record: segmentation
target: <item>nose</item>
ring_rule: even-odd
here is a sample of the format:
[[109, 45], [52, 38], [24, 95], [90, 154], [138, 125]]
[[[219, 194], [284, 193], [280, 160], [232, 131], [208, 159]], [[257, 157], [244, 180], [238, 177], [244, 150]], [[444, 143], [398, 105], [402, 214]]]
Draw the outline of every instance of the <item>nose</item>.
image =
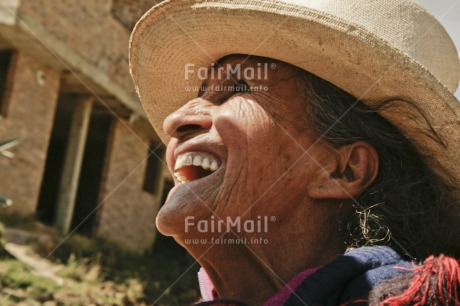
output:
[[197, 134], [210, 129], [212, 125], [212, 121], [209, 108], [205, 107], [200, 99], [196, 99], [189, 102], [177, 110], [166, 117], [163, 124], [163, 128], [166, 133], [172, 137], [180, 139], [192, 134]]

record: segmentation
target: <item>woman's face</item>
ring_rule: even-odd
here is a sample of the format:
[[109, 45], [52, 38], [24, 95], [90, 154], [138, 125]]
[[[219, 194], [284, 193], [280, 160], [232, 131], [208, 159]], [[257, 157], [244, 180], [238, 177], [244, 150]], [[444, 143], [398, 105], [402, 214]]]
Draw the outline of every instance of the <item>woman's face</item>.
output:
[[[170, 170], [175, 176], [175, 186], [170, 192], [167, 200], [157, 217], [157, 226], [162, 233], [169, 235], [181, 235], [198, 232], [196, 227], [198, 222], [240, 217], [243, 220], [257, 220], [258, 216], [271, 218], [273, 228], [286, 222], [292, 214], [307, 214], [309, 209], [305, 202], [305, 185], [318, 170], [325, 144], [313, 136], [304, 103], [302, 84], [298, 79], [299, 69], [285, 63], [265, 58], [234, 55], [226, 58], [219, 63], [223, 69], [219, 77], [215, 70], [214, 79], [209, 72], [198, 96], [167, 117], [164, 122], [164, 129], [172, 138], [167, 147], [167, 163]], [[227, 71], [234, 72], [228, 79]], [[241, 73], [235, 73], [239, 68]]]

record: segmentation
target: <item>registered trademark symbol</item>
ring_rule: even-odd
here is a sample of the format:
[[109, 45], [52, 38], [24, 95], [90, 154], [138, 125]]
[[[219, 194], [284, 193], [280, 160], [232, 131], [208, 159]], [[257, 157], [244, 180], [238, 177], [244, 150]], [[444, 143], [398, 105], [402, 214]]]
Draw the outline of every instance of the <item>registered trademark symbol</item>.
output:
[[273, 216], [270, 218], [271, 222], [275, 222], [276, 221], [276, 217], [274, 216]]
[[[276, 69], [276, 63], [272, 63], [271, 66], [270, 66], [272, 70]], [[275, 219], [276, 219], [276, 218], [275, 217]]]

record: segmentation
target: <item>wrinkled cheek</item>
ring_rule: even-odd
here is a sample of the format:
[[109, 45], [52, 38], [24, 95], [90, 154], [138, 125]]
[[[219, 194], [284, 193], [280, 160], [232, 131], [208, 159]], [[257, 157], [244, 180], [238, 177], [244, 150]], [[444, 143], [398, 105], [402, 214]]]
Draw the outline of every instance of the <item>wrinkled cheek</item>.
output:
[[233, 110], [223, 110], [216, 115], [213, 122], [214, 126], [218, 132], [224, 143], [227, 147], [229, 149], [236, 147], [242, 147], [246, 145], [246, 137], [247, 127], [246, 129], [247, 122], [245, 122], [244, 118], [238, 118]]
[[254, 166], [260, 166], [261, 158], [267, 155], [277, 142], [276, 137], [276, 128], [272, 120], [263, 109], [256, 102], [247, 101], [247, 102], [234, 105], [222, 109], [214, 118], [214, 125], [229, 152], [229, 161], [241, 164], [243, 163], [254, 170]]
[[215, 115], [213, 124], [227, 147], [244, 148], [247, 152], [248, 147], [259, 142], [260, 140], [271, 136], [269, 130], [273, 123], [269, 116], [260, 105], [252, 101], [244, 101], [241, 103], [234, 103], [226, 107], [221, 108]]
[[237, 108], [230, 108], [224, 109], [214, 116], [214, 126], [228, 149], [228, 170], [226, 174], [224, 192], [226, 194], [221, 196], [231, 201], [230, 205], [234, 208], [245, 211], [265, 193], [266, 188], [276, 179], [270, 175], [278, 172], [273, 170], [274, 164], [274, 160], [278, 151], [278, 142], [276, 138], [276, 127], [270, 118], [260, 106], [248, 104]]

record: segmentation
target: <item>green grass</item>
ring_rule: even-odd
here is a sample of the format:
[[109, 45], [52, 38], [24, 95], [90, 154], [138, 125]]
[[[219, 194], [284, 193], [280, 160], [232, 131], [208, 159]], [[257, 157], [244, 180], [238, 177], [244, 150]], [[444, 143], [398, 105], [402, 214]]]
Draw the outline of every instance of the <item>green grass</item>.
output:
[[[91, 239], [78, 235], [73, 235], [62, 243], [49, 257], [50, 251], [56, 246], [52, 245], [41, 246], [37, 244], [36, 251], [44, 257], [57, 263], [65, 264], [64, 276], [80, 281], [94, 281], [95, 275], [99, 281], [110, 281], [120, 285], [126, 285], [135, 282], [143, 286], [142, 297], [148, 304], [157, 301], [156, 305], [187, 305], [199, 300], [198, 285], [196, 277], [199, 267], [187, 252], [170, 238], [159, 235], [153, 251], [142, 254], [129, 252], [116, 244], [101, 238]], [[84, 279], [93, 274], [92, 280]], [[56, 245], [60, 241], [60, 237], [56, 237]]]
[[[27, 299], [41, 301], [49, 299], [58, 288], [56, 283], [48, 279], [37, 276], [31, 273], [30, 268], [15, 259], [9, 258], [3, 258], [0, 262], [0, 283], [2, 287], [6, 287], [18, 292], [26, 292]], [[16, 300], [14, 295], [10, 295], [9, 299]]]
[[[63, 242], [63, 237], [54, 235], [50, 241], [33, 241], [32, 246], [35, 252], [53, 262], [65, 265], [57, 275], [65, 279], [65, 285], [59, 286], [52, 281], [32, 274], [30, 268], [12, 258], [0, 246], [0, 305], [14, 305], [20, 301], [37, 301], [42, 303], [47, 300], [60, 301], [57, 305], [86, 305], [93, 303], [100, 305], [150, 305], [154, 302], [158, 305], [166, 306], [173, 305], [189, 305], [198, 300], [199, 296], [198, 283], [195, 277], [199, 267], [183, 248], [178, 245], [170, 238], [159, 235], [152, 251], [141, 254], [128, 251], [116, 244], [101, 238], [90, 239], [79, 235], [73, 235]], [[41, 229], [32, 218], [1, 214], [0, 219], [6, 226], [23, 229], [30, 231], [37, 231]], [[20, 299], [14, 295], [8, 294], [12, 289], [27, 296]], [[0, 240], [2, 232], [0, 222]], [[53, 233], [47, 229], [48, 234]]]

